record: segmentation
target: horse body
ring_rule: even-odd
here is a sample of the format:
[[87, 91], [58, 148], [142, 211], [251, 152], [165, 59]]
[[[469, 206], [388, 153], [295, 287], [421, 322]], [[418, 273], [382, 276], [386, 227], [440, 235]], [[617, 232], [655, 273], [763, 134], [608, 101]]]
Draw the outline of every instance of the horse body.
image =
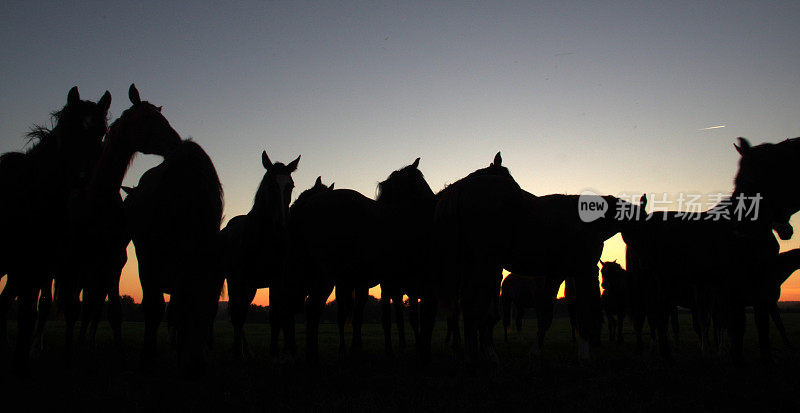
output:
[[521, 190], [506, 168], [501, 165], [500, 153], [489, 167], [478, 170], [440, 191], [437, 196], [432, 233], [433, 261], [430, 288], [423, 299], [422, 336], [420, 351], [423, 361], [429, 358], [431, 336], [438, 298], [457, 316], [459, 307], [463, 314], [466, 351], [469, 357], [474, 358], [479, 351], [478, 339], [480, 335], [480, 349], [493, 364], [497, 362], [492, 335], [492, 328], [499, 318], [498, 309], [502, 268], [512, 260], [513, 252], [519, 241], [519, 228], [526, 209]]
[[[212, 162], [200, 146], [191, 140], [179, 139], [161, 143], [165, 149], [164, 161], [143, 174], [135, 191], [126, 198], [124, 204], [133, 242], [136, 248], [145, 316], [145, 358], [152, 361], [156, 352], [156, 332], [164, 312], [163, 292], [170, 294], [170, 318], [174, 319], [177, 335], [178, 354], [190, 374], [198, 372], [203, 366], [203, 350], [211, 332], [210, 323], [216, 313], [218, 299], [224, 281], [219, 260], [219, 232], [223, 205], [221, 184]], [[166, 122], [159, 127], [172, 130], [168, 135], [178, 137], [177, 133]]]
[[552, 303], [556, 298], [560, 285], [556, 284], [553, 279], [544, 276], [526, 277], [511, 273], [502, 281], [500, 299], [503, 317], [504, 339], [508, 343], [508, 333], [513, 319], [515, 328], [520, 339], [522, 339], [522, 327], [525, 308], [534, 308], [537, 313], [537, 318], [542, 321], [546, 316], [545, 312], [551, 309]]
[[0, 269], [9, 276], [0, 306], [3, 318], [0, 339], [5, 340], [5, 308], [12, 295], [18, 295], [20, 300], [17, 344], [14, 361], [15, 371], [20, 374], [28, 374], [28, 353], [31, 347], [32, 325], [36, 310], [36, 296], [42, 293], [40, 305], [40, 331], [49, 309], [52, 280], [63, 258], [61, 246], [68, 199], [71, 192], [85, 186], [87, 177], [99, 157], [101, 139], [107, 128], [106, 117], [111, 98], [107, 91], [97, 103], [81, 100], [76, 86], [68, 92], [67, 105], [53, 115], [56, 124], [52, 130], [38, 126], [28, 135], [36, 142], [25, 154], [4, 154], [0, 159], [0, 192], [3, 197], [0, 201], [0, 213], [7, 218], [0, 225], [3, 235], [0, 247]]
[[[781, 238], [789, 239], [792, 230], [788, 223], [789, 217], [800, 208], [800, 197], [786, 188], [792, 167], [800, 157], [800, 139], [791, 139], [778, 144], [766, 144], [753, 147], [741, 137], [737, 149], [742, 156], [736, 178], [733, 194], [715, 207], [694, 216], [676, 212], [654, 212], [637, 228], [632, 228], [622, 236], [636, 244], [638, 259], [651, 273], [649, 278], [648, 317], [655, 326], [662, 354], [669, 359], [670, 351], [666, 336], [667, 314], [681, 288], [690, 287], [692, 294], [692, 309], [704, 352], [708, 347], [707, 333], [710, 319], [713, 315], [715, 322], [728, 327], [731, 338], [731, 355], [736, 360], [741, 360], [744, 325], [744, 307], [749, 303], [754, 304], [762, 358], [770, 360], [768, 329], [769, 308], [774, 305], [774, 274], [779, 248], [772, 231], [776, 230]], [[745, 216], [749, 210], [753, 216]]]
[[353, 349], [361, 349], [361, 326], [364, 307], [369, 288], [378, 284], [376, 269], [384, 253], [384, 249], [381, 218], [376, 201], [370, 199], [355, 191], [344, 189], [336, 189], [319, 193], [301, 201], [300, 197], [292, 208], [290, 225], [292, 264], [298, 274], [299, 283], [308, 295], [306, 303], [307, 331], [307, 356], [312, 363], [317, 361], [317, 346], [318, 324], [322, 309], [334, 286], [339, 310], [340, 351], [345, 351], [343, 331], [347, 315], [353, 309]]
[[579, 210], [581, 197], [577, 195], [556, 195], [537, 196], [524, 192], [528, 214], [526, 216], [529, 241], [525, 250], [518, 250], [515, 261], [510, 269], [519, 275], [546, 277], [548, 286], [556, 291], [546, 300], [542, 300], [537, 310], [538, 326], [537, 340], [532, 347], [531, 354], [537, 357], [543, 345], [545, 334], [552, 322], [555, 293], [562, 282], [567, 282], [566, 296], [570, 307], [570, 317], [579, 333], [582, 357], [589, 357], [589, 346], [598, 346], [600, 341], [601, 306], [597, 264], [600, 260], [605, 241], [631, 223], [638, 216], [616, 216], [619, 211], [636, 211], [637, 206], [611, 196], [601, 197], [607, 208], [596, 219], [588, 222], [580, 217]]
[[[228, 283], [229, 299], [232, 321], [234, 328], [234, 351], [238, 357], [243, 357], [247, 351], [247, 347], [243, 327], [248, 309], [258, 288], [270, 287], [270, 318], [272, 333], [271, 354], [277, 356], [277, 343], [281, 318], [279, 313], [283, 304], [281, 294], [282, 286], [274, 284], [284, 278], [288, 239], [287, 226], [288, 206], [294, 184], [290, 174], [295, 171], [299, 162], [299, 157], [287, 165], [280, 163], [272, 163], [264, 150], [262, 154], [262, 163], [266, 171], [259, 186], [252, 209], [247, 214], [233, 217], [220, 234], [223, 251], [223, 265]], [[294, 322], [285, 324], [287, 345], [291, 352], [295, 353], [293, 326]]]
[[401, 350], [405, 345], [405, 334], [403, 316], [403, 294], [409, 295], [410, 320], [415, 339], [419, 337], [419, 302], [430, 268], [430, 235], [436, 201], [436, 197], [418, 167], [419, 157], [412, 164], [391, 173], [387, 179], [379, 184], [379, 193], [376, 200], [384, 220], [387, 243], [384, 276], [381, 282], [381, 290], [382, 322], [384, 330], [386, 350], [388, 354], [392, 354], [391, 327], [391, 306], [394, 305]]

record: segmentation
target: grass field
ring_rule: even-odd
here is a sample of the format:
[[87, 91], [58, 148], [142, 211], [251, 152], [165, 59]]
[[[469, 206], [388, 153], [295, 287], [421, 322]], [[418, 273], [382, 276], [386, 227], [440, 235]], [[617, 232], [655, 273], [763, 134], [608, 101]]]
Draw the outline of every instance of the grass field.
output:
[[[419, 410], [605, 411], [610, 410], [742, 410], [799, 411], [797, 391], [800, 387], [800, 353], [785, 347], [773, 333], [775, 365], [765, 367], [757, 359], [752, 315], [749, 315], [744, 366], [733, 366], [725, 356], [701, 357], [688, 315], [682, 318], [681, 346], [673, 363], [667, 363], [652, 354], [634, 355], [633, 337], [628, 324], [625, 345], [605, 343], [592, 362], [580, 362], [570, 338], [567, 319], [556, 319], [545, 346], [542, 363], [529, 363], [528, 346], [515, 338], [508, 344], [503, 343], [501, 326], [494, 330], [502, 365], [498, 374], [468, 368], [444, 346], [444, 324], [436, 326], [432, 365], [419, 370], [412, 348], [392, 358], [385, 357], [381, 326], [372, 323], [364, 327], [364, 354], [339, 357], [336, 326], [323, 324], [320, 341], [322, 365], [309, 368], [302, 359], [291, 363], [271, 364], [267, 356], [268, 325], [254, 324], [247, 325], [253, 358], [243, 363], [235, 363], [229, 353], [232, 334], [229, 323], [218, 323], [207, 376], [193, 380], [181, 379], [162, 330], [159, 366], [145, 371], [140, 364], [143, 323], [124, 324], [124, 347], [120, 353], [111, 346], [108, 325], [102, 325], [96, 348], [78, 355], [72, 367], [67, 368], [60, 358], [64, 324], [55, 321], [49, 326], [44, 353], [33, 362], [33, 379], [20, 380], [8, 375], [9, 353], [3, 354], [1, 400], [24, 400], [35, 410], [67, 407], [68, 411], [91, 407], [113, 410], [183, 410], [179, 413], [220, 409], [241, 411], [286, 410], [388, 411]], [[800, 314], [785, 314], [784, 319], [791, 338], [800, 345]], [[534, 338], [535, 320], [526, 320], [526, 339]], [[304, 327], [298, 326], [300, 357], [304, 356]]]

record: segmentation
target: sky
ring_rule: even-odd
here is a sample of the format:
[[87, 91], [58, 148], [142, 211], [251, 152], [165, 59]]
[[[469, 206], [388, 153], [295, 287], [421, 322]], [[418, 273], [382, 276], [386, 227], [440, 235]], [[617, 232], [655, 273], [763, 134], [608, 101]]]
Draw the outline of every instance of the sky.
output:
[[[380, 2], [277, 1], [273, 2], [26, 2], [0, 2], [0, 152], [23, 150], [30, 125], [47, 123], [49, 113], [65, 104], [68, 89], [77, 84], [83, 99], [97, 100], [106, 89], [112, 93], [111, 120], [130, 106], [126, 89], [135, 81], [143, 99], [160, 106], [176, 131], [202, 145], [214, 162], [225, 190], [225, 219], [248, 212], [263, 172], [259, 154], [265, 149], [273, 161], [287, 162], [302, 154], [295, 179], [295, 197], [321, 175], [324, 181], [374, 197], [377, 182], [421, 156], [420, 167], [434, 191], [489, 163], [498, 150], [520, 186], [535, 194], [595, 192], [614, 195], [647, 193], [666, 194], [673, 201], [681, 194], [731, 193], [739, 156], [731, 145], [739, 135], [756, 144], [800, 136], [800, 2], [721, 1], [717, 2], [538, 2]], [[121, 292], [141, 300], [133, 248], [129, 246], [129, 263], [122, 273]], [[134, 186], [143, 172], [161, 161], [155, 156], [138, 156], [124, 180]], [[624, 261], [624, 244], [618, 236], [608, 241], [602, 259]], [[800, 300], [800, 274], [785, 282], [782, 300]], [[800, 234], [781, 244], [783, 250], [800, 247]], [[255, 302], [265, 304], [267, 292], [261, 290]]]

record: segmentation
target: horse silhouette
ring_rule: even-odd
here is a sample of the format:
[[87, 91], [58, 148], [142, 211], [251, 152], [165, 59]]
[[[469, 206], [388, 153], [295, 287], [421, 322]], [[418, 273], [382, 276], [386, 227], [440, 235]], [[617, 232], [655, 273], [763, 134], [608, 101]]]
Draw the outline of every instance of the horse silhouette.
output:
[[[277, 343], [282, 320], [280, 316], [281, 304], [281, 285], [284, 275], [287, 257], [289, 204], [294, 185], [291, 175], [298, 167], [300, 157], [286, 165], [279, 162], [273, 163], [264, 150], [262, 156], [262, 165], [266, 170], [256, 193], [253, 206], [247, 214], [233, 217], [221, 232], [221, 242], [223, 250], [223, 264], [228, 284], [230, 313], [234, 331], [234, 352], [237, 357], [243, 358], [248, 351], [244, 330], [244, 324], [248, 309], [258, 288], [270, 287], [270, 321], [272, 332], [271, 354], [277, 357], [278, 351]], [[289, 351], [295, 353], [293, 322], [286, 325], [285, 337]]]
[[[25, 153], [12, 152], [0, 155], [0, 211], [5, 218], [0, 225], [3, 236], [0, 257], [0, 272], [8, 274], [7, 290], [0, 304], [1, 319], [0, 340], [6, 342], [5, 314], [8, 301], [14, 294], [19, 297], [18, 337], [14, 360], [14, 371], [19, 374], [28, 374], [28, 354], [31, 348], [32, 326], [36, 311], [36, 297], [41, 290], [39, 331], [43, 328], [50, 303], [52, 278], [58, 270], [62, 259], [59, 247], [63, 230], [67, 201], [71, 192], [85, 186], [87, 178], [98, 159], [102, 138], [107, 128], [106, 118], [111, 99], [107, 90], [97, 103], [81, 100], [77, 87], [73, 87], [68, 93], [66, 106], [52, 114], [53, 128], [35, 127], [28, 135], [34, 143]], [[40, 331], [36, 340], [41, 343]]]
[[135, 85], [131, 84], [128, 95], [132, 106], [111, 124], [103, 144], [102, 153], [85, 189], [74, 194], [69, 203], [69, 241], [67, 245], [69, 258], [65, 266], [64, 273], [57, 283], [60, 302], [65, 314], [67, 346], [71, 346], [74, 325], [79, 311], [79, 293], [83, 289], [83, 306], [79, 342], [85, 342], [88, 329], [89, 343], [93, 345], [104, 300], [108, 297], [108, 317], [113, 333], [114, 344], [121, 345], [121, 305], [119, 293], [119, 279], [127, 258], [126, 248], [131, 239], [120, 192], [122, 181], [133, 158], [137, 152], [165, 156], [169, 147], [166, 143], [175, 138], [159, 108], [141, 99]]
[[773, 297], [773, 304], [769, 309], [770, 315], [783, 340], [787, 347], [793, 347], [786, 334], [785, 328], [781, 317], [777, 303], [779, 301], [781, 293], [781, 286], [796, 270], [800, 269], [800, 248], [796, 248], [779, 254], [776, 265], [776, 275], [774, 292]]
[[[602, 202], [605, 206], [593, 220], [581, 216], [582, 196], [561, 194], [538, 196], [524, 192], [527, 211], [525, 227], [529, 232], [526, 236], [531, 238], [528, 249], [517, 253], [518, 257], [509, 269], [517, 275], [546, 277], [553, 298], [561, 283], [565, 282], [567, 286], [565, 293], [570, 307], [571, 323], [578, 333], [580, 354], [582, 358], [590, 357], [591, 347], [599, 346], [602, 314], [597, 265], [601, 257], [605, 241], [634, 222], [638, 217], [638, 206], [612, 196], [593, 197], [594, 202]], [[553, 313], [553, 299], [542, 300], [541, 309], [537, 309], [538, 321], [537, 339], [531, 349], [531, 356], [539, 357], [546, 333], [552, 323]], [[631, 213], [621, 214], [623, 210]]]
[[783, 240], [791, 237], [792, 229], [788, 222], [789, 217], [800, 208], [800, 197], [790, 187], [786, 177], [800, 152], [800, 140], [796, 138], [776, 144], [764, 144], [752, 147], [747, 140], [740, 138], [735, 146], [741, 156], [733, 194], [710, 209], [697, 214], [695, 219], [687, 219], [685, 213], [670, 211], [654, 211], [636, 228], [630, 228], [625, 240], [636, 239], [638, 260], [650, 271], [647, 301], [647, 316], [656, 331], [659, 348], [666, 359], [671, 357], [666, 331], [668, 316], [680, 289], [691, 288], [693, 319], [700, 331], [701, 347], [704, 352], [711, 348], [707, 337], [712, 313], [716, 322], [727, 327], [731, 340], [731, 356], [736, 362], [742, 359], [744, 323], [744, 307], [750, 303], [754, 305], [761, 358], [766, 361], [771, 360], [769, 337], [769, 310], [774, 303], [775, 269], [779, 248], [772, 231], [776, 231]]
[[384, 331], [386, 354], [392, 354], [391, 325], [391, 312], [394, 307], [399, 338], [399, 345], [402, 350], [406, 346], [403, 314], [404, 310], [403, 295], [408, 295], [409, 301], [411, 327], [416, 341], [419, 335], [419, 302], [425, 281], [429, 277], [430, 263], [430, 234], [436, 202], [436, 197], [418, 167], [421, 158], [417, 158], [412, 164], [392, 172], [387, 179], [379, 183], [377, 201], [385, 226], [383, 230], [390, 235], [386, 237], [387, 244], [385, 262], [381, 287], [382, 324]]
[[607, 320], [609, 333], [609, 341], [623, 343], [623, 324], [626, 314], [630, 312], [631, 293], [627, 271], [620, 266], [615, 260], [610, 262], [602, 262], [602, 285], [603, 291], [601, 299]]
[[496, 366], [498, 361], [494, 348], [492, 333], [493, 326], [499, 319], [499, 294], [502, 268], [513, 260], [514, 249], [520, 247], [521, 225], [526, 212], [522, 191], [509, 172], [503, 165], [499, 152], [489, 167], [480, 169], [441, 190], [437, 195], [432, 234], [432, 264], [431, 279], [423, 295], [421, 337], [419, 349], [422, 361], [429, 360], [433, 325], [440, 300], [455, 315], [462, 312], [464, 323], [464, 340], [468, 361], [475, 361], [480, 351], [491, 364]]
[[157, 348], [156, 333], [164, 313], [165, 304], [163, 293], [170, 294], [170, 314], [176, 328], [179, 360], [184, 372], [191, 374], [200, 373], [204, 367], [203, 351], [211, 333], [210, 323], [216, 313], [219, 297], [224, 281], [219, 258], [219, 233], [223, 207], [222, 190], [217, 173], [209, 157], [196, 142], [181, 139], [164, 118], [161, 122], [140, 125], [148, 135], [162, 138], [155, 144], [164, 155], [162, 163], [145, 172], [140, 179], [135, 191], [126, 197], [124, 206], [139, 265], [139, 274], [143, 295], [142, 303], [145, 315], [144, 360], [150, 363], [155, 357]]
[[308, 297], [305, 304], [307, 328], [306, 356], [310, 363], [318, 363], [318, 326], [323, 308], [335, 285], [340, 339], [340, 353], [346, 352], [344, 329], [348, 316], [352, 313], [353, 338], [351, 346], [356, 352], [362, 348], [361, 327], [363, 320], [363, 311], [369, 288], [379, 283], [374, 270], [379, 264], [383, 253], [381, 216], [376, 202], [355, 191], [347, 189], [334, 189], [301, 194], [290, 209], [290, 241], [291, 267], [294, 273], [292, 297]]
[[501, 285], [500, 302], [501, 303], [505, 343], [508, 342], [508, 333], [510, 329], [513, 316], [514, 327], [521, 341], [524, 312], [525, 308], [534, 308], [537, 314], [537, 319], [542, 321], [546, 316], [542, 312], [552, 307], [552, 303], [556, 298], [560, 285], [551, 285], [554, 281], [546, 276], [524, 277], [511, 272], [503, 281]]

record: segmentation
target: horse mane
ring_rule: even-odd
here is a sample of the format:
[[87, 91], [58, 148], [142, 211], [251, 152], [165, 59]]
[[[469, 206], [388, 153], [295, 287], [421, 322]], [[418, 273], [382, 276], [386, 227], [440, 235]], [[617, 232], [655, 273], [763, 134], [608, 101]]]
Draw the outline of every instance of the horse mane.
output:
[[[222, 186], [211, 159], [201, 147], [191, 139], [184, 140], [166, 156], [163, 163], [164, 170], [162, 175], [161, 190], [170, 195], [170, 199], [180, 200], [187, 203], [191, 202], [191, 205], [179, 205], [190, 209], [203, 223], [208, 224], [208, 230], [218, 231], [221, 223], [224, 203]], [[191, 211], [180, 211], [178, 212], [186, 214]], [[201, 230], [199, 227], [193, 230]]]
[[[421, 200], [433, 200], [436, 196], [425, 179], [423, 173], [413, 164], [404, 167], [392, 172], [386, 180], [378, 183], [377, 190], [376, 201], [380, 203], [392, 203], [402, 199]], [[424, 187], [421, 185], [415, 188], [409, 187], [415, 183], [423, 183]]]

